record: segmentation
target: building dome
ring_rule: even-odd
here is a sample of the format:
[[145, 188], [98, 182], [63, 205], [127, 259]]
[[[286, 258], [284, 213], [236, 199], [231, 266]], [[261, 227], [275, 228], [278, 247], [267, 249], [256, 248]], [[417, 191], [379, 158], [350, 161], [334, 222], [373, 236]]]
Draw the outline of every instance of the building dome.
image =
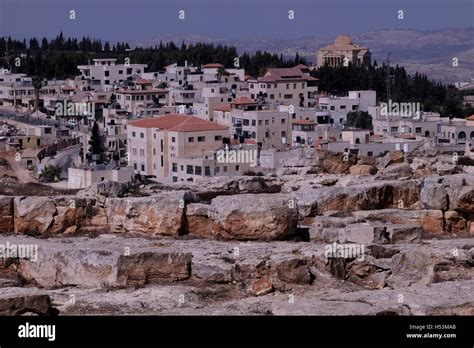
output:
[[345, 35], [341, 35], [336, 38], [335, 43], [337, 45], [351, 45], [353, 44], [351, 38], [349, 36]]

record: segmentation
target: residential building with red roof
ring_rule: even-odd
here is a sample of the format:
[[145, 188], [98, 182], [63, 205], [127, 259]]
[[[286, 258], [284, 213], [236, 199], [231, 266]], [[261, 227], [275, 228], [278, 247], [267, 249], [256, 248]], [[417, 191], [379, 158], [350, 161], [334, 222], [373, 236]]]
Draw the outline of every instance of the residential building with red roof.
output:
[[129, 122], [127, 128], [129, 163], [138, 173], [156, 178], [161, 181], [169, 182], [192, 181], [204, 176], [227, 175], [240, 175], [248, 166], [236, 163], [222, 164], [216, 162], [215, 153], [224, 146], [225, 139], [229, 140], [229, 129], [225, 126], [205, 120], [201, 117], [179, 114], [169, 114], [153, 118], [140, 119]]
[[255, 80], [248, 80], [251, 99], [263, 99], [269, 103], [273, 103], [287, 105], [293, 105], [295, 108], [299, 106], [304, 107], [312, 107], [316, 106], [317, 102], [316, 96], [318, 91], [317, 83], [317, 79], [309, 75], [309, 68], [301, 64], [291, 68], [268, 69], [265, 75]]

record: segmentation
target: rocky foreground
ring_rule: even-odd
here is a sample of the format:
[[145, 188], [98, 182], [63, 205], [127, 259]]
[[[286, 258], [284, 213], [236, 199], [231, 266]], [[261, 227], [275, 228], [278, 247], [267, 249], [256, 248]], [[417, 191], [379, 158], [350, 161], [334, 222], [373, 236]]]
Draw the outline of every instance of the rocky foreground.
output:
[[[113, 183], [101, 183], [72, 196], [0, 196], [0, 246], [37, 246], [37, 256], [26, 258], [10, 256], [0, 258], [0, 315], [110, 314], [114, 315], [149, 314], [372, 315], [474, 315], [474, 175], [465, 169], [443, 161], [442, 156], [418, 155], [405, 158], [401, 152], [393, 152], [382, 158], [352, 158], [345, 163], [340, 156], [324, 154], [306, 166], [289, 166], [276, 177], [211, 178], [186, 185], [148, 185], [139, 188]], [[327, 256], [328, 246], [335, 244], [363, 245], [363, 254], [356, 256]]]

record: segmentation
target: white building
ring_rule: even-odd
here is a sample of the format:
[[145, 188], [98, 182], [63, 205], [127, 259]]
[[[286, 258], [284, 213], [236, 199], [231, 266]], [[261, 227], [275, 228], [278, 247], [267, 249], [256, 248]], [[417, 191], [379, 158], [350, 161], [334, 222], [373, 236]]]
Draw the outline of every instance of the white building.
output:
[[80, 78], [89, 81], [89, 86], [93, 89], [108, 90], [112, 89], [114, 85], [117, 85], [135, 76], [139, 77], [147, 66], [146, 64], [116, 64], [116, 59], [93, 59], [94, 64], [90, 65], [80, 65], [77, 67], [81, 74]]

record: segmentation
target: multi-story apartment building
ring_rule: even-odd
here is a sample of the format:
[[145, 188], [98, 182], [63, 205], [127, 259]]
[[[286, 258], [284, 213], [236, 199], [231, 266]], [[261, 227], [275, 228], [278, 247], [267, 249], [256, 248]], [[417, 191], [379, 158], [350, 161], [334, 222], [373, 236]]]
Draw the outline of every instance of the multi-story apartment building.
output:
[[195, 116], [176, 114], [171, 114], [153, 118], [142, 119], [129, 122], [127, 127], [129, 163], [138, 173], [165, 181], [192, 181], [199, 177], [221, 175], [237, 175], [243, 173], [244, 169], [249, 167], [238, 163], [220, 163], [216, 158], [216, 151], [224, 147], [224, 139], [228, 139], [229, 131], [227, 127], [203, 119]]
[[81, 74], [80, 78], [84, 80], [88, 80], [90, 88], [95, 89], [103, 90], [107, 89], [111, 90], [114, 85], [120, 84], [128, 79], [141, 74], [147, 66], [146, 64], [116, 64], [117, 59], [93, 59], [94, 64], [90, 65], [80, 65], [77, 67]]
[[317, 105], [317, 99], [316, 97], [318, 90], [316, 83], [317, 79], [309, 75], [309, 67], [303, 65], [299, 65], [292, 68], [269, 69], [265, 75], [255, 80], [248, 80], [249, 91], [252, 99], [263, 99], [269, 103], [291, 105], [295, 108], [299, 106], [304, 107], [313, 107]]
[[324, 141], [339, 141], [342, 136], [342, 128], [341, 128], [326, 124], [318, 125], [312, 120], [296, 120], [292, 122], [292, 136], [291, 143], [292, 147], [299, 147], [304, 146], [317, 147], [317, 145]]
[[164, 89], [121, 89], [115, 92], [117, 96], [117, 101], [123, 109], [130, 113], [135, 115], [138, 114], [138, 108], [148, 108], [159, 105], [163, 106], [168, 104], [169, 99], [168, 98], [169, 94], [168, 90]]

